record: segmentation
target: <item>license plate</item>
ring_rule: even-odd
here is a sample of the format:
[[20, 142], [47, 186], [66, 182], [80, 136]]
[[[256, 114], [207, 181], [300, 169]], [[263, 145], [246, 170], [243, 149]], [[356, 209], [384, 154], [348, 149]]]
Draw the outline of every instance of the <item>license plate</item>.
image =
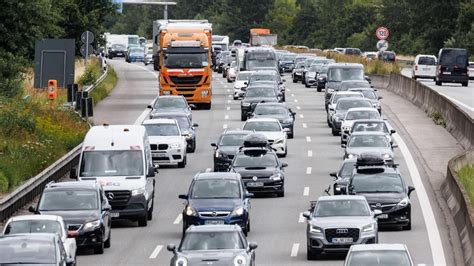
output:
[[224, 224], [224, 221], [222, 220], [209, 220], [205, 221], [205, 224], [212, 225], [220, 225]]
[[166, 154], [158, 153], [153, 153], [153, 156], [156, 157], [166, 157]]
[[377, 217], [377, 218], [382, 219], [388, 219], [388, 214], [382, 214], [378, 216]]
[[117, 55], [124, 55], [121, 53], [117, 53]]
[[332, 241], [332, 243], [339, 244], [351, 243], [353, 242], [353, 238], [333, 238]]
[[249, 182], [248, 181], [247, 186], [252, 187], [263, 187], [264, 183], [263, 185], [263, 182]]
[[430, 68], [423, 68], [424, 71], [430, 71]]
[[120, 213], [118, 212], [111, 212], [110, 215], [112, 218], [118, 218], [120, 215]]
[[452, 73], [450, 72], [443, 72], [443, 74], [450, 75]]

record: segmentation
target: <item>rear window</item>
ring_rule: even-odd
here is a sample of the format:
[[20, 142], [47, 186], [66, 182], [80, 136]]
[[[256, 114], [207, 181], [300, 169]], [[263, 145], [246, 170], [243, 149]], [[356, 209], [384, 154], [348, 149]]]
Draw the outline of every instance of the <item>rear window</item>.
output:
[[432, 57], [420, 57], [418, 63], [420, 65], [434, 65], [436, 64], [436, 60]]
[[467, 67], [468, 63], [468, 52], [465, 50], [461, 49], [457, 50], [451, 49], [442, 49], [439, 59], [439, 64], [442, 65], [457, 65]]

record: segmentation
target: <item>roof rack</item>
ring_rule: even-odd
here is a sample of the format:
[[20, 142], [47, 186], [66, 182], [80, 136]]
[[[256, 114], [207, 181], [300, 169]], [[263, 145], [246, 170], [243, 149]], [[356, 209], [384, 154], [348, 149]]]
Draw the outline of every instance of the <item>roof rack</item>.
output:
[[386, 165], [386, 162], [385, 161], [380, 155], [371, 153], [364, 153], [357, 157], [357, 160], [355, 165], [357, 169], [358, 168], [362, 166], [382, 166]]

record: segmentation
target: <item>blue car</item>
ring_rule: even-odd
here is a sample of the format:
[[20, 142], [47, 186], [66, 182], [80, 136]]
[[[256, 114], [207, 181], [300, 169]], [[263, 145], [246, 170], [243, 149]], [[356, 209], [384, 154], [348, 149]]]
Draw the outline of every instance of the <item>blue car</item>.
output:
[[126, 62], [130, 63], [133, 62], [143, 62], [144, 60], [144, 48], [140, 47], [130, 47], [128, 52], [126, 55]]
[[239, 225], [242, 229], [245, 235], [250, 231], [250, 220], [249, 216], [250, 208], [250, 198], [254, 195], [247, 192], [239, 174], [235, 173], [215, 172], [211, 173], [199, 173], [194, 177], [190, 186], [188, 194], [184, 195], [179, 195], [179, 199], [185, 199], [186, 201], [183, 213], [183, 234], [190, 225], [210, 225], [233, 224]]

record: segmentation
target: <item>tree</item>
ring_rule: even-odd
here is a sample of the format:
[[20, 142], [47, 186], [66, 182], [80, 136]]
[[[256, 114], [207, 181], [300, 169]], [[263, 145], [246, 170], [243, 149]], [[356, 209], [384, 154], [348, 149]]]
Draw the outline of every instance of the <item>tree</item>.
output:
[[290, 42], [291, 38], [291, 33], [290, 31], [295, 19], [298, 12], [299, 12], [299, 8], [296, 4], [296, 0], [275, 0], [273, 4], [266, 17], [266, 26], [274, 33], [278, 34], [278, 44], [286, 44]]

